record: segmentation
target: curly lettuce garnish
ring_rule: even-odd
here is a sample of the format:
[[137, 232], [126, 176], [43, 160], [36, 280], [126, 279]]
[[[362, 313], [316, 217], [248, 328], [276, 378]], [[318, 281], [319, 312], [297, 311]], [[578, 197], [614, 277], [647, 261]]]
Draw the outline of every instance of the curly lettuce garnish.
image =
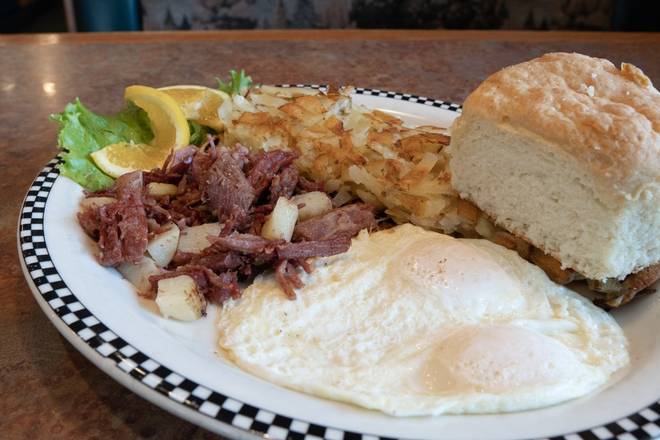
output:
[[58, 136], [58, 147], [63, 150], [62, 156], [64, 163], [59, 166], [61, 174], [73, 180], [88, 190], [97, 191], [111, 186], [114, 180], [98, 169], [89, 154], [111, 144], [121, 142], [148, 143], [153, 137], [148, 118], [145, 112], [131, 103], [116, 116], [106, 116], [95, 114], [82, 104], [79, 99], [67, 105], [62, 113], [51, 115], [50, 119], [59, 123], [60, 129]]
[[238, 72], [233, 69], [229, 71], [229, 78], [227, 82], [223, 82], [220, 78], [215, 77], [218, 82], [218, 89], [230, 95], [245, 95], [248, 89], [252, 86], [253, 82], [250, 76], [246, 75], [243, 69]]

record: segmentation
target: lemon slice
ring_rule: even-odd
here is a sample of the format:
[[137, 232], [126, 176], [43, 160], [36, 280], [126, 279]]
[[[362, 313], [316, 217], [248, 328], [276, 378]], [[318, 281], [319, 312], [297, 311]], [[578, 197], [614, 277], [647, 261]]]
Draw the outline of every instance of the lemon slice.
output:
[[148, 171], [161, 166], [164, 162], [170, 150], [164, 150], [152, 145], [122, 142], [109, 145], [98, 151], [91, 153], [91, 157], [99, 168], [106, 174], [115, 178], [127, 173], [138, 170]]
[[170, 96], [173, 100], [177, 102], [183, 113], [187, 119], [202, 125], [208, 126], [219, 132], [223, 130], [225, 125], [219, 114], [220, 108], [224, 102], [231, 102], [231, 98], [226, 93], [219, 90], [201, 86], [189, 85], [176, 85], [157, 89]]
[[167, 150], [183, 148], [189, 144], [190, 133], [188, 124], [184, 114], [175, 100], [167, 94], [151, 87], [137, 85], [126, 87], [124, 96], [126, 100], [131, 101], [146, 112], [151, 123], [154, 139], [150, 142], [153, 146]]
[[166, 93], [150, 87], [137, 85], [128, 87], [125, 91], [125, 99], [132, 102], [146, 112], [149, 119], [154, 136], [149, 145], [124, 142], [109, 145], [91, 154], [92, 159], [103, 172], [115, 178], [132, 171], [139, 170], [149, 170], [161, 166], [171, 150], [186, 147], [189, 143], [190, 135], [188, 123], [185, 116], [176, 101]]

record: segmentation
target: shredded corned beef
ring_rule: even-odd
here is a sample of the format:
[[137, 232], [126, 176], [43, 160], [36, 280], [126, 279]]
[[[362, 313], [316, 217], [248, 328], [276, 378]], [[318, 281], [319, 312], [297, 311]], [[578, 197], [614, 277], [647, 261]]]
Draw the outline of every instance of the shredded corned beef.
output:
[[269, 187], [280, 170], [284, 167], [293, 163], [296, 156], [294, 152], [279, 150], [258, 153], [251, 157], [251, 166], [247, 173], [247, 179], [253, 188], [255, 196], [259, 197], [264, 190]]
[[280, 197], [290, 198], [294, 193], [298, 185], [300, 176], [298, 170], [292, 165], [288, 165], [278, 174], [274, 176], [270, 185], [269, 203], [274, 205]]
[[231, 221], [241, 225], [248, 217], [250, 208], [255, 200], [255, 190], [243, 172], [243, 159], [240, 155], [236, 154], [225, 148], [221, 148], [217, 157], [206, 173], [206, 178], [203, 184], [203, 193], [216, 216], [222, 222]]
[[330, 256], [346, 252], [349, 249], [351, 237], [345, 236], [322, 241], [308, 241], [289, 243], [282, 243], [277, 245], [276, 249], [278, 257], [283, 260], [305, 259], [313, 257]]
[[[107, 196], [115, 197], [118, 201], [93, 209], [87, 209], [79, 213], [78, 219], [85, 232], [99, 242], [99, 260], [103, 265], [114, 266], [124, 262], [137, 262], [144, 256], [149, 237], [166, 230], [171, 221], [181, 228], [216, 222], [223, 223], [222, 233], [208, 238], [210, 245], [197, 254], [178, 251], [164, 272], [150, 278], [155, 296], [158, 280], [184, 275], [190, 275], [207, 299], [218, 304], [240, 295], [239, 281], [248, 281], [266, 268], [274, 268], [277, 280], [288, 297], [295, 298], [295, 289], [303, 286], [298, 273], [301, 269], [309, 273], [312, 269], [308, 258], [334, 255], [347, 251], [352, 237], [365, 228], [375, 228], [374, 210], [368, 205], [360, 203], [337, 208], [323, 215], [300, 222], [295, 229], [293, 242], [265, 239], [258, 234], [279, 197], [289, 198], [295, 194], [323, 190], [323, 184], [309, 181], [302, 177], [294, 165], [295, 153], [279, 150], [252, 154], [240, 144], [233, 148], [216, 147], [211, 137], [202, 149], [192, 146], [171, 153], [162, 168], [146, 172], [133, 172], [120, 177], [111, 189], [86, 195], [90, 197]], [[147, 185], [152, 182], [169, 183], [177, 186], [176, 194], [155, 197], [148, 194]]]
[[190, 175], [193, 181], [201, 188], [206, 181], [207, 173], [211, 166], [217, 158], [217, 149], [213, 143], [204, 151], [198, 151], [193, 158], [189, 168]]
[[299, 288], [303, 287], [303, 284], [291, 263], [287, 260], [280, 260], [275, 269], [276, 279], [288, 298], [292, 300], [296, 298], [295, 288]]
[[172, 217], [168, 210], [161, 206], [155, 198], [146, 195], [143, 196], [143, 200], [146, 216], [147, 214], [148, 219], [155, 221], [158, 225], [162, 225], [168, 222]]
[[275, 246], [278, 242], [269, 240], [262, 237], [250, 234], [233, 233], [229, 236], [209, 237], [213, 244], [225, 250], [231, 251], [235, 251], [247, 254], [255, 255], [262, 254], [271, 254], [274, 252]]
[[374, 209], [369, 205], [362, 203], [356, 203], [336, 208], [323, 215], [311, 218], [296, 224], [294, 231], [294, 239], [309, 241], [322, 241], [334, 239], [338, 237], [353, 237], [361, 230], [366, 228], [370, 229], [374, 229], [376, 225], [374, 214]]
[[325, 188], [324, 182], [317, 182], [306, 179], [304, 176], [300, 176], [298, 183], [298, 186], [303, 193], [306, 192], [319, 191], [324, 192], [324, 186]]
[[174, 151], [166, 160], [162, 168], [164, 170], [169, 174], [176, 174], [180, 175], [186, 172], [188, 168], [192, 163], [193, 159], [199, 150], [197, 147], [191, 145], [185, 148]]
[[143, 172], [143, 179], [145, 184], [154, 183], [165, 183], [174, 184], [179, 180], [180, 176], [175, 173], [166, 172], [162, 170], [156, 169], [157, 170], [147, 171]]
[[229, 270], [238, 270], [246, 266], [250, 265], [250, 260], [236, 252], [219, 250], [215, 246], [211, 246], [198, 253], [190, 253], [177, 251], [173, 259], [174, 266], [178, 266], [188, 264], [192, 264], [207, 267], [216, 272], [221, 272]]
[[99, 232], [101, 220], [100, 217], [99, 209], [85, 209], [77, 213], [77, 218], [79, 223], [87, 235], [98, 241], [99, 237]]
[[137, 263], [143, 256], [148, 244], [148, 223], [143, 201], [144, 186], [141, 172], [132, 172], [119, 177], [116, 181], [112, 190], [117, 201], [97, 208], [100, 221], [99, 226], [99, 262], [105, 266], [115, 266], [123, 262]]

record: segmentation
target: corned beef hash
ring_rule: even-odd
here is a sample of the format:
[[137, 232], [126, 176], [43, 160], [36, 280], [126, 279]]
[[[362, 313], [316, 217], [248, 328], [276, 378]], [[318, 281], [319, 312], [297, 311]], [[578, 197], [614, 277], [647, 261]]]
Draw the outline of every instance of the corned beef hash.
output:
[[161, 168], [146, 172], [136, 171], [120, 176], [111, 188], [86, 194], [77, 217], [85, 232], [98, 242], [98, 260], [102, 265], [116, 267], [146, 297], [155, 298], [163, 315], [182, 320], [196, 319], [204, 314], [207, 300], [219, 304], [230, 298], [238, 298], [240, 294], [239, 282], [249, 281], [266, 268], [274, 268], [277, 281], [289, 298], [295, 299], [295, 289], [302, 286], [297, 269], [310, 270], [307, 258], [333, 255], [347, 251], [351, 240], [361, 229], [375, 229], [374, 209], [365, 203], [354, 203], [337, 206], [323, 190], [323, 185], [305, 180], [293, 165], [295, 153], [278, 150], [253, 154], [238, 144], [234, 148], [216, 147], [213, 138], [201, 148], [191, 146], [172, 153]]

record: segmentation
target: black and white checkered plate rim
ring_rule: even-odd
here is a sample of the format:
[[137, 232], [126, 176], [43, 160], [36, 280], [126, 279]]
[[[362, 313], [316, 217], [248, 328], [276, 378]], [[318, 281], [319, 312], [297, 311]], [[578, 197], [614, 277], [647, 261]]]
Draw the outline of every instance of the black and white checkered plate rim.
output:
[[[387, 98], [430, 106], [447, 110], [458, 113], [461, 113], [462, 109], [461, 105], [454, 103], [416, 95], [410, 94], [377, 89], [354, 87], [354, 93], [362, 95], [381, 97]], [[322, 91], [327, 91], [328, 87], [327, 85], [312, 84], [280, 84], [279, 87], [294, 87], [318, 89]]]
[[[69, 289], [51, 260], [45, 240], [44, 227], [44, 214], [49, 194], [59, 175], [57, 165], [62, 161], [56, 157], [40, 173], [31, 185], [22, 206], [19, 223], [19, 246], [27, 277], [38, 299], [57, 316], [52, 319], [61, 321], [71, 332], [68, 336], [85, 343], [86, 356], [97, 360], [104, 359], [110, 360], [119, 373], [131, 376], [143, 388], [143, 393], [157, 393], [173, 402], [229, 427], [259, 436], [275, 439], [386, 440], [386, 437], [347, 431], [293, 418], [262, 409], [201, 385], [153, 359], [116, 334], [88, 310]], [[631, 415], [604, 425], [579, 432], [559, 435], [551, 440], [646, 439], [660, 437], [660, 400]], [[459, 105], [412, 95], [376, 90], [356, 88], [355, 93], [411, 101], [455, 111], [461, 110]]]

